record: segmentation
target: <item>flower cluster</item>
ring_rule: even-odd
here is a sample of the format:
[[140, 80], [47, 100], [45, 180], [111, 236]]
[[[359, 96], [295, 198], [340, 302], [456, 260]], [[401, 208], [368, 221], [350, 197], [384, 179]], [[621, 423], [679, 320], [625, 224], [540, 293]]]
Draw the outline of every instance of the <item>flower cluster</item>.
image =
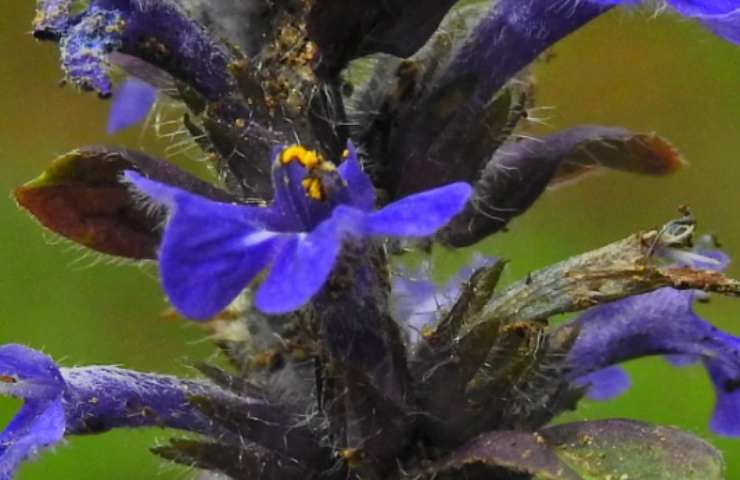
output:
[[[616, 6], [642, 3], [635, 0], [506, 0], [479, 2], [405, 0], [332, 2], [319, 0], [38, 0], [33, 35], [58, 44], [67, 82], [112, 100], [108, 129], [111, 133], [142, 121], [162, 96], [183, 106], [182, 124], [217, 173], [217, 187], [169, 163], [126, 148], [87, 146], [58, 157], [41, 176], [16, 189], [14, 198], [49, 230], [103, 254], [158, 263], [162, 287], [173, 307], [185, 318], [205, 322], [233, 369], [199, 364], [202, 378], [184, 379], [105, 366], [64, 368], [34, 349], [14, 344], [0, 346], [0, 394], [22, 398], [24, 405], [0, 435], [0, 480], [10, 479], [23, 461], [73, 435], [93, 434], [116, 428], [163, 427], [191, 433], [152, 450], [166, 459], [237, 479], [448, 479], [722, 478], [723, 462], [718, 452], [701, 440], [677, 430], [622, 419], [554, 425], [550, 421], [585, 397], [606, 400], [626, 390], [630, 380], [618, 364], [647, 355], [666, 355], [674, 363], [703, 362], [718, 396], [710, 427], [719, 434], [740, 437], [740, 339], [713, 327], [693, 311], [694, 301], [710, 292], [740, 296], [740, 283], [721, 273], [730, 260], [705, 241], [693, 244], [694, 222], [691, 214], [533, 273], [519, 282], [496, 289], [505, 261], [479, 257], [441, 288], [400, 258], [412, 250], [422, 257], [435, 248], [476, 245], [530, 208], [547, 187], [600, 168], [663, 176], [684, 165], [671, 143], [655, 134], [597, 125], [581, 125], [537, 139], [517, 134], [531, 104], [532, 81], [525, 68], [554, 43]], [[740, 44], [740, 0], [668, 0], [668, 6], [730, 42]], [[375, 69], [350, 85], [355, 60], [373, 57]], [[552, 327], [550, 317], [586, 310], [573, 320]]]

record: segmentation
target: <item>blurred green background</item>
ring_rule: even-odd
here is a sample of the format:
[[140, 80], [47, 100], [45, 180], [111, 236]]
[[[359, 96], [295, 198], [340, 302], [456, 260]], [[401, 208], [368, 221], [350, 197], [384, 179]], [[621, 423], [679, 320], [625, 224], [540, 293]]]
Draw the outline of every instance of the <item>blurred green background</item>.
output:
[[[553, 58], [538, 66], [537, 104], [554, 108], [540, 111], [547, 121], [540, 133], [580, 123], [601, 123], [657, 132], [671, 139], [684, 153], [691, 166], [668, 178], [656, 179], [613, 173], [591, 177], [575, 185], [548, 193], [529, 214], [513, 223], [510, 233], [500, 234], [480, 247], [487, 253], [512, 258], [505, 280], [512, 281], [535, 269], [672, 218], [679, 204], [689, 204], [699, 219], [701, 230], [718, 234], [727, 250], [740, 256], [740, 193], [740, 49], [720, 41], [694, 24], [670, 15], [653, 18], [647, 12], [616, 12], [605, 16], [555, 47]], [[0, 203], [0, 266], [0, 343], [17, 342], [43, 350], [65, 365], [117, 364], [132, 368], [186, 374], [188, 361], [214, 354], [199, 327], [162, 318], [158, 313], [166, 307], [152, 268], [110, 264], [53, 238], [6, 199]], [[54, 45], [36, 43], [29, 33], [35, 3], [28, 0], [2, 0], [0, 14], [0, 190], [7, 191], [38, 174], [52, 158], [82, 144], [117, 143], [160, 153], [166, 145], [135, 129], [109, 139], [104, 133], [107, 103], [56, 85], [61, 76]], [[709, 383], [701, 367], [673, 369], [660, 359], [634, 361], [628, 366], [634, 386], [624, 397], [604, 404], [584, 402], [572, 418], [630, 417], [684, 428], [704, 437], [724, 450], [729, 468], [728, 478], [740, 478], [740, 440], [716, 438], [706, 428], [713, 400]], [[167, 438], [169, 432], [161, 431], [119, 431], [92, 438], [75, 438], [20, 470], [20, 480], [60, 478], [90, 479], [181, 478], [190, 475], [185, 470], [163, 464], [146, 451], [153, 442]], [[740, 303], [716, 297], [711, 304], [698, 306], [701, 314], [723, 328], [740, 335]], [[8, 422], [20, 403], [0, 398], [0, 426]], [[460, 259], [443, 256], [442, 267], [451, 269]], [[740, 268], [732, 266], [729, 273], [740, 277]]]

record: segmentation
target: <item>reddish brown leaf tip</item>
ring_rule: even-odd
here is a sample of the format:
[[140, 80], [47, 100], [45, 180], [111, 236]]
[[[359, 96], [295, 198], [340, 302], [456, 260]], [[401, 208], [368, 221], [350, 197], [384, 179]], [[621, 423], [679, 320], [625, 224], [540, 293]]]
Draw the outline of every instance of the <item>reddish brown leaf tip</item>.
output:
[[51, 231], [82, 245], [105, 254], [135, 259], [155, 259], [159, 239], [158, 226], [161, 220], [150, 215], [136, 201], [127, 187], [119, 182], [119, 176], [124, 169], [136, 168], [122, 153], [96, 147], [76, 150], [55, 159], [46, 171], [37, 178], [17, 188], [13, 193], [17, 203]]
[[671, 173], [686, 165], [685, 161], [680, 153], [670, 142], [654, 133], [648, 134], [640, 134], [636, 135], [629, 140], [629, 148], [635, 152], [634, 157], [642, 160], [639, 168], [634, 169], [641, 173], [659, 175]]

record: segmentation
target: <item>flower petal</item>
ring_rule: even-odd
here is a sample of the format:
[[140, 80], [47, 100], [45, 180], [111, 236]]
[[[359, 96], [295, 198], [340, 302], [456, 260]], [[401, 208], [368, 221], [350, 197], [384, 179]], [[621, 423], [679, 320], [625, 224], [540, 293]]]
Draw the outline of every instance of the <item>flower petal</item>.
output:
[[65, 428], [65, 419], [64, 412], [60, 399], [46, 401], [32, 400], [26, 402], [16, 416], [0, 435], [0, 480], [10, 480], [21, 462], [34, 456], [42, 449], [52, 446], [63, 439]]
[[380, 235], [410, 237], [421, 237], [431, 235], [444, 226], [457, 214], [463, 209], [472, 192], [472, 188], [466, 183], [458, 182], [420, 193], [411, 195], [390, 204], [374, 213], [368, 215], [364, 222], [364, 230], [367, 235]]
[[160, 248], [159, 257], [160, 272], [164, 289], [175, 308], [189, 318], [200, 320], [208, 319], [226, 307], [250, 281], [268, 265], [275, 254], [285, 246], [287, 237], [269, 229], [265, 222], [269, 215], [268, 209], [259, 207], [239, 206], [211, 201], [188, 192], [151, 181], [129, 170], [126, 174], [127, 179], [155, 202], [166, 205], [169, 211], [169, 217]]
[[347, 156], [339, 166], [338, 170], [342, 178], [346, 181], [351, 203], [354, 206], [364, 211], [370, 211], [374, 208], [375, 202], [375, 189], [367, 174], [363, 171], [357, 155], [356, 149], [352, 143], [348, 141], [347, 148]]
[[112, 134], [142, 121], [146, 118], [156, 99], [157, 95], [157, 90], [149, 84], [134, 77], [129, 77], [114, 93], [108, 118], [107, 133]]
[[0, 347], [0, 394], [14, 396], [24, 399], [24, 405], [0, 435], [0, 480], [9, 480], [21, 462], [34, 455], [41, 449], [54, 444], [61, 440], [65, 430], [65, 418], [61, 400], [65, 385], [58, 368], [48, 356], [19, 345], [10, 344]]
[[331, 273], [341, 245], [340, 226], [333, 217], [319, 225], [313, 232], [306, 234], [299, 234], [292, 239], [290, 245], [285, 247], [276, 258], [267, 277], [258, 288], [255, 302], [258, 309], [265, 313], [272, 314], [286, 313], [300, 307], [319, 291]]
[[272, 179], [275, 193], [270, 209], [274, 212], [280, 229], [293, 232], [308, 231], [314, 228], [317, 224], [331, 216], [332, 206], [330, 202], [312, 200], [307, 195], [302, 183], [307, 173], [305, 169], [295, 161], [283, 166], [278, 161], [273, 168]]
[[606, 368], [578, 378], [574, 383], [578, 386], [587, 387], [587, 397], [596, 401], [605, 401], [621, 395], [630, 387], [630, 379], [627, 373], [620, 367], [615, 367]]
[[710, 421], [710, 427], [716, 434], [735, 437], [740, 437], [740, 369], [718, 361], [706, 361], [705, 365], [715, 389], [716, 399], [712, 417]]

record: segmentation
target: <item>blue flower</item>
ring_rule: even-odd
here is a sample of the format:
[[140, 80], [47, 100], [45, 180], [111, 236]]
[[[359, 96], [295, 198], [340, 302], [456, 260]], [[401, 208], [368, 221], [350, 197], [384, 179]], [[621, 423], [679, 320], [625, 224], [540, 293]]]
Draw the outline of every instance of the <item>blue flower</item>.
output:
[[165, 291], [176, 309], [189, 318], [208, 319], [223, 309], [262, 271], [269, 271], [256, 293], [255, 304], [258, 309], [269, 314], [285, 313], [299, 308], [318, 292], [331, 272], [343, 241], [383, 236], [420, 237], [432, 235], [462, 209], [471, 193], [469, 184], [457, 183], [407, 197], [373, 212], [374, 192], [372, 184], [361, 168], [351, 144], [342, 163], [337, 169], [314, 152], [293, 145], [277, 153], [273, 169], [274, 200], [268, 207], [219, 203], [145, 178], [134, 172], [126, 172], [126, 179], [157, 204], [164, 205], [169, 213], [159, 253], [160, 272]]
[[215, 402], [240, 402], [245, 404], [239, 408], [247, 411], [252, 404], [260, 411], [250, 412], [256, 420], [269, 413], [270, 406], [257, 406], [258, 400], [237, 397], [211, 384], [179, 379], [170, 376], [149, 374], [105, 366], [70, 368], [60, 368], [48, 356], [27, 347], [15, 344], [0, 345], [0, 394], [24, 399], [24, 403], [20, 410], [0, 434], [0, 480], [10, 480], [21, 462], [62, 441], [65, 436], [100, 433], [115, 428], [148, 427], [168, 427], [222, 438], [229, 433], [210, 419], [188, 400], [192, 396], [204, 396]]
[[21, 461], [33, 456], [40, 450], [59, 442], [63, 437], [65, 429], [64, 411], [61, 398], [65, 387], [64, 381], [54, 362], [47, 356], [19, 345], [10, 344], [0, 347], [0, 394], [21, 398], [25, 401], [20, 411], [0, 435], [0, 480], [10, 480]]
[[[733, 43], [740, 44], [740, 0], [668, 0], [668, 2], [676, 11], [685, 16], [699, 21], [715, 34]], [[633, 4], [639, 4], [641, 0], [589, 0], [593, 3], [604, 5]]]
[[391, 310], [394, 318], [399, 324], [405, 327], [409, 340], [412, 345], [417, 343], [423, 330], [437, 323], [445, 312], [449, 311], [457, 300], [464, 284], [477, 269], [490, 266], [497, 262], [497, 258], [484, 256], [476, 253], [471, 262], [462, 268], [443, 285], [439, 286], [431, 280], [429, 263], [424, 264], [413, 273], [400, 268], [392, 280]]
[[128, 77], [122, 85], [114, 92], [108, 118], [107, 133], [112, 134], [129, 127], [145, 119], [157, 98], [157, 89], [148, 83], [133, 77]]
[[[668, 355], [673, 363], [683, 365], [691, 361], [702, 361], [715, 387], [716, 402], [710, 426], [718, 434], [740, 437], [740, 349], [740, 339], [719, 330], [698, 316], [693, 309], [693, 303], [704, 293], [693, 291], [681, 291], [671, 288], [663, 288], [650, 293], [639, 295], [590, 309], [570, 324], [580, 328], [580, 333], [566, 360], [570, 369], [568, 376], [575, 385], [590, 387], [589, 396], [595, 399], [608, 399], [624, 391], [630, 385], [624, 373], [612, 368], [615, 364], [649, 355]], [[720, 251], [706, 252], [713, 261], [691, 260], [693, 268], [723, 269], [729, 261]]]
[[616, 397], [622, 394], [630, 387], [631, 381], [624, 369], [618, 366], [611, 366], [576, 378], [572, 383], [576, 386], [586, 388], [586, 395], [589, 399], [597, 401], [605, 401]]

